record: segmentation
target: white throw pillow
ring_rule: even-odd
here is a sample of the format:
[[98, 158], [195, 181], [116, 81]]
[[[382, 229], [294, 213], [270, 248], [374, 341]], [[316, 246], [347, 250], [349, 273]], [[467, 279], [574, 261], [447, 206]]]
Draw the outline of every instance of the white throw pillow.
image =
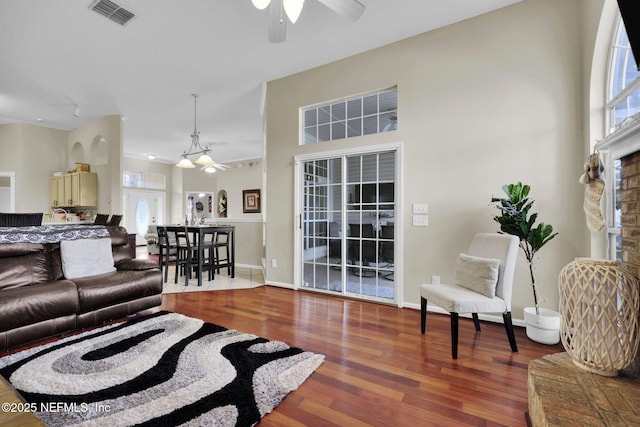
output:
[[473, 256], [461, 253], [458, 258], [456, 265], [455, 276], [455, 283], [458, 285], [482, 294], [490, 298], [494, 297], [499, 274], [500, 261], [497, 259], [492, 259]]
[[62, 266], [65, 278], [71, 279], [99, 275], [115, 271], [110, 238], [94, 239], [64, 240], [60, 241], [60, 247]]

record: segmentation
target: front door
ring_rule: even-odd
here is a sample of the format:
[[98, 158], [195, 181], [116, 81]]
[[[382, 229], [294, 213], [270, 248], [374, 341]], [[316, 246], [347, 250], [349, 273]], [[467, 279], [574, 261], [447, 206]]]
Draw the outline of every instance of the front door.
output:
[[149, 225], [161, 224], [164, 223], [163, 214], [164, 199], [165, 195], [164, 192], [141, 191], [133, 190], [123, 190], [123, 213], [124, 211], [123, 226], [127, 228], [128, 233], [136, 233], [136, 245], [145, 245], [146, 241], [144, 237], [148, 230]]

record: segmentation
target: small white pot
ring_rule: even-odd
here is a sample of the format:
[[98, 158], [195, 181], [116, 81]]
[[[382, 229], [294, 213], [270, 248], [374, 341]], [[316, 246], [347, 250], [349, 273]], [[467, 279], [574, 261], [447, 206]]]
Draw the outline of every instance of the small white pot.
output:
[[537, 316], [535, 307], [526, 307], [524, 310], [524, 316], [526, 327], [526, 333], [529, 339], [539, 343], [550, 345], [554, 345], [560, 343], [560, 329], [561, 317], [560, 313], [549, 309], [540, 308]]

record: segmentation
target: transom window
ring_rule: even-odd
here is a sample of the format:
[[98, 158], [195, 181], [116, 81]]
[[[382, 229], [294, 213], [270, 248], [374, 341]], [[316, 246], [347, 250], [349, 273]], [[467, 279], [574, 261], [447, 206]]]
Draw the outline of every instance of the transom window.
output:
[[166, 177], [162, 174], [150, 172], [142, 172], [126, 171], [123, 171], [123, 187], [152, 189], [157, 190], [166, 190]]
[[310, 144], [396, 130], [398, 121], [397, 106], [397, 87], [392, 88], [321, 104], [301, 108], [301, 144]]

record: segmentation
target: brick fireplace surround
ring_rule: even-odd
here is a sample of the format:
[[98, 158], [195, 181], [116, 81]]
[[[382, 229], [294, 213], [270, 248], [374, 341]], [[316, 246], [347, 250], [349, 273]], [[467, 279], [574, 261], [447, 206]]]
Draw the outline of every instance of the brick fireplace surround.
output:
[[[634, 362], [616, 377], [611, 378], [590, 373], [575, 366], [567, 353], [557, 353], [532, 361], [529, 365], [528, 385], [530, 425], [534, 427], [543, 426], [591, 425], [614, 426], [640, 425], [640, 356], [636, 356]], [[640, 150], [621, 156], [621, 231], [622, 267], [640, 279]], [[640, 148], [640, 134], [637, 139], [636, 147]]]
[[[621, 194], [621, 207], [622, 267], [632, 273], [636, 278], [640, 278], [640, 150], [622, 158], [621, 163], [622, 170], [621, 175], [621, 185], [622, 189]], [[623, 372], [640, 379], [640, 355], [638, 355], [630, 367]]]

